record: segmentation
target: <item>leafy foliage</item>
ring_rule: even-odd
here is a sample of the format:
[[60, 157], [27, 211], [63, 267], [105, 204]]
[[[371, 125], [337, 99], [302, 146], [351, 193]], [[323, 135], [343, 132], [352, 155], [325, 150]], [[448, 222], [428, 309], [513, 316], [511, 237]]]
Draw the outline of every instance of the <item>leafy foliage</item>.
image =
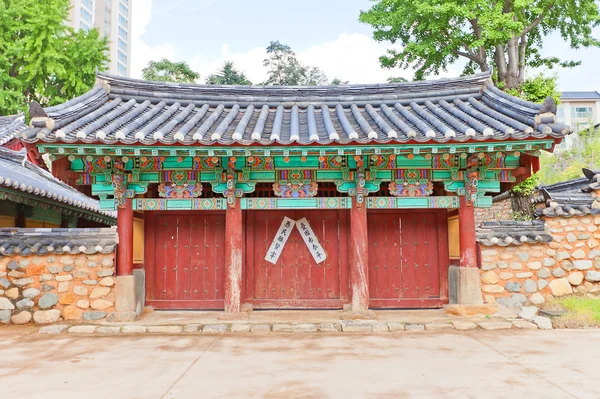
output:
[[408, 82], [408, 80], [402, 77], [389, 77], [387, 80], [388, 83], [401, 83]]
[[345, 85], [349, 83], [349, 81], [347, 80], [342, 80], [339, 78], [335, 77], [335, 78], [331, 80], [330, 84], [333, 85]]
[[575, 138], [573, 146], [567, 150], [557, 149], [554, 154], [546, 153], [542, 153], [540, 159], [541, 163], [540, 180], [543, 184], [553, 184], [563, 181], [582, 177], [582, 168], [600, 169], [600, 130], [591, 128], [585, 131], [579, 132], [577, 138]]
[[487, 0], [421, 0], [416, 2], [409, 0], [375, 0], [375, 4], [367, 11], [360, 12], [360, 20], [374, 27], [374, 38], [379, 41], [387, 41], [400, 44], [400, 49], [391, 49], [379, 59], [383, 67], [416, 68], [415, 79], [420, 80], [429, 75], [438, 73], [460, 58], [468, 60], [465, 72], [477, 70], [486, 71], [494, 64], [498, 72], [497, 80], [511, 90], [525, 81], [525, 67], [552, 67], [558, 65], [568, 68], [579, 64], [575, 61], [564, 61], [557, 57], [542, 57], [543, 38], [555, 31], [573, 48], [600, 47], [600, 41], [593, 37], [592, 29], [600, 24], [600, 13], [596, 0], [508, 0], [501, 2], [491, 2]]
[[10, 114], [25, 110], [28, 102], [37, 101], [44, 107], [64, 102], [89, 90], [94, 85], [96, 69], [105, 69], [108, 47], [106, 38], [100, 38], [97, 30], [83, 31], [75, 31], [63, 23], [68, 16], [70, 0], [0, 0], [0, 114]]
[[529, 177], [513, 187], [511, 191], [520, 195], [525, 196], [531, 195], [535, 190], [535, 188], [539, 185], [540, 179], [539, 174], [534, 174]]
[[267, 48], [268, 58], [263, 61], [263, 65], [268, 69], [267, 73], [268, 75], [267, 80], [263, 83], [266, 85], [321, 85], [327, 83], [327, 77], [318, 67], [302, 65], [297, 59], [295, 53], [289, 46], [273, 40]]
[[186, 62], [173, 62], [164, 58], [159, 61], [149, 61], [147, 66], [142, 69], [142, 73], [143, 79], [148, 80], [169, 82], [194, 83], [201, 77], [198, 73], [192, 70]]
[[223, 85], [251, 85], [252, 83], [248, 79], [244, 73], [239, 71], [236, 69], [233, 61], [225, 61], [222, 67], [215, 73], [208, 76], [206, 80], [206, 84]]
[[558, 105], [560, 99], [561, 93], [557, 90], [557, 86], [556, 82], [557, 78], [555, 75], [551, 76], [545, 76], [541, 73], [533, 77], [528, 78], [516, 88], [507, 90], [508, 93], [514, 96], [522, 98], [535, 103], [543, 103], [547, 97], [552, 97]]

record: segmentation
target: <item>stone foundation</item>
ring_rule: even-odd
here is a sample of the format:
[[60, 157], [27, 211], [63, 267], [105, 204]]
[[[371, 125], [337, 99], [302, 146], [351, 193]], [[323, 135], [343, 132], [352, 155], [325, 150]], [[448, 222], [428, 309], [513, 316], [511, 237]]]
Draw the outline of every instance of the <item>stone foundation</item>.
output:
[[56, 323], [62, 320], [81, 321], [91, 321], [104, 319], [107, 315], [115, 311], [115, 295], [114, 290], [115, 282], [114, 253], [103, 254], [99, 253], [90, 255], [84, 254], [71, 255], [67, 254], [56, 255], [18, 256], [20, 255], [0, 257], [0, 324], [25, 324], [29, 323], [46, 324]]
[[548, 243], [500, 246], [498, 245], [481, 247], [481, 266], [480, 275], [483, 298], [486, 303], [497, 303], [509, 306], [530, 302], [538, 306], [552, 298], [573, 293], [600, 293], [600, 217], [588, 216], [545, 218], [547, 232], [552, 236], [553, 241]]

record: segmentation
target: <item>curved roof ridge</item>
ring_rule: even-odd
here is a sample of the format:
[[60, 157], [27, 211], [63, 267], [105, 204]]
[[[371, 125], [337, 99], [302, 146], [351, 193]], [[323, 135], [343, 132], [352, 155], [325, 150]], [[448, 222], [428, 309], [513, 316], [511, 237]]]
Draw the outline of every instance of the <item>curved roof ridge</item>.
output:
[[356, 84], [334, 85], [291, 85], [287, 86], [273, 85], [220, 85], [200, 84], [154, 81], [123, 77], [99, 72], [97, 74], [97, 78], [106, 82], [112, 87], [149, 87], [156, 86], [170, 90], [174, 89], [185, 90], [201, 90], [205, 89], [217, 92], [237, 91], [238, 90], [256, 93], [261, 90], [276, 92], [280, 92], [287, 89], [292, 90], [299, 90], [312, 91], [320, 95], [330, 91], [339, 91], [357, 89], [376, 89], [387, 90], [395, 88], [424, 87], [435, 85], [447, 84], [448, 85], [469, 83], [473, 85], [483, 86], [484, 82], [491, 79], [491, 71], [461, 77], [443, 78], [429, 80], [409, 82], [387, 83], [372, 83]]

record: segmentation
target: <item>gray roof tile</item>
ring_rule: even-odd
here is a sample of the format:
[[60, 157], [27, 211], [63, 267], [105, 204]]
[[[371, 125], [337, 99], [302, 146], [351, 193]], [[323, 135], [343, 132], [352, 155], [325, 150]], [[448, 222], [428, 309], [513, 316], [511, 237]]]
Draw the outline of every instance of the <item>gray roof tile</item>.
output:
[[54, 131], [44, 128], [32, 128], [23, 132], [24, 141], [31, 142], [95, 143], [132, 145], [173, 144], [233, 145], [268, 144], [395, 143], [457, 142], [537, 138], [561, 138], [570, 132], [569, 126], [553, 123], [537, 129], [533, 120], [540, 111], [540, 105], [512, 97], [493, 87], [488, 73], [458, 78], [394, 84], [375, 84], [328, 86], [240, 86], [198, 85], [145, 81], [99, 74], [98, 78], [105, 82], [82, 96], [44, 111], [55, 121]]
[[545, 222], [541, 220], [535, 220], [533, 221], [504, 221], [484, 222], [477, 228], [476, 235], [476, 239], [481, 245], [488, 246], [498, 245], [502, 246], [540, 243], [552, 241], [552, 237], [546, 232], [545, 226]]
[[57, 254], [79, 254], [112, 253], [118, 242], [116, 227], [110, 228], [75, 228], [71, 229], [61, 228], [0, 228], [0, 256], [23, 255], [40, 255], [52, 253]]
[[587, 169], [583, 169], [585, 177], [570, 180], [550, 185], [540, 186], [538, 190], [543, 198], [541, 202], [545, 202], [546, 207], [537, 210], [537, 216], [558, 217], [566, 217], [588, 215], [596, 215], [600, 214], [600, 201], [596, 200], [592, 194], [593, 190], [600, 190], [600, 171], [594, 171]]
[[24, 121], [24, 117], [23, 113], [18, 115], [0, 117], [0, 146], [4, 145], [16, 137], [18, 137], [20, 132], [24, 131], [28, 128]]

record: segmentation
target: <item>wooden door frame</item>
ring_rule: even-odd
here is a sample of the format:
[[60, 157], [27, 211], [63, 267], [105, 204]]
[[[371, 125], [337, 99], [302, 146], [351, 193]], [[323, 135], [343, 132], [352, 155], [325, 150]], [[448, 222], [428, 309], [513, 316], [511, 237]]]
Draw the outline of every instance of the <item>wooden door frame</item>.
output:
[[370, 308], [438, 308], [448, 303], [449, 292], [448, 283], [448, 273], [450, 260], [449, 256], [448, 237], [448, 228], [447, 224], [448, 212], [444, 209], [392, 209], [388, 210], [374, 209], [367, 210], [367, 220], [370, 214], [397, 214], [401, 216], [408, 214], [433, 214], [436, 216], [439, 271], [439, 289], [440, 294], [438, 298], [434, 298], [422, 299], [418, 298], [396, 299], [370, 299], [369, 304]]
[[[348, 210], [344, 209], [331, 210], [321, 209], [278, 209], [276, 210], [245, 210], [243, 218], [245, 226], [244, 230], [245, 238], [245, 260], [242, 274], [243, 282], [242, 293], [243, 303], [252, 304], [255, 309], [341, 309], [345, 303], [350, 303], [350, 290], [348, 256], [348, 245], [347, 234], [343, 231], [348, 229]], [[254, 234], [249, 233], [249, 229], [254, 228], [254, 223], [259, 212], [270, 212], [273, 211], [287, 212], [320, 211], [337, 213], [339, 246], [338, 244], [338, 255], [340, 286], [340, 299], [281, 299], [277, 300], [265, 299], [255, 299], [253, 290], [254, 278]]]
[[150, 306], [154, 306], [160, 309], [205, 310], [220, 310], [224, 309], [224, 300], [156, 300], [156, 291], [155, 255], [154, 250], [156, 242], [156, 237], [155, 220], [157, 216], [197, 216], [198, 214], [207, 215], [225, 215], [225, 211], [197, 211], [144, 211], [144, 267], [146, 278], [146, 283], [145, 292], [146, 298], [145, 303]]

